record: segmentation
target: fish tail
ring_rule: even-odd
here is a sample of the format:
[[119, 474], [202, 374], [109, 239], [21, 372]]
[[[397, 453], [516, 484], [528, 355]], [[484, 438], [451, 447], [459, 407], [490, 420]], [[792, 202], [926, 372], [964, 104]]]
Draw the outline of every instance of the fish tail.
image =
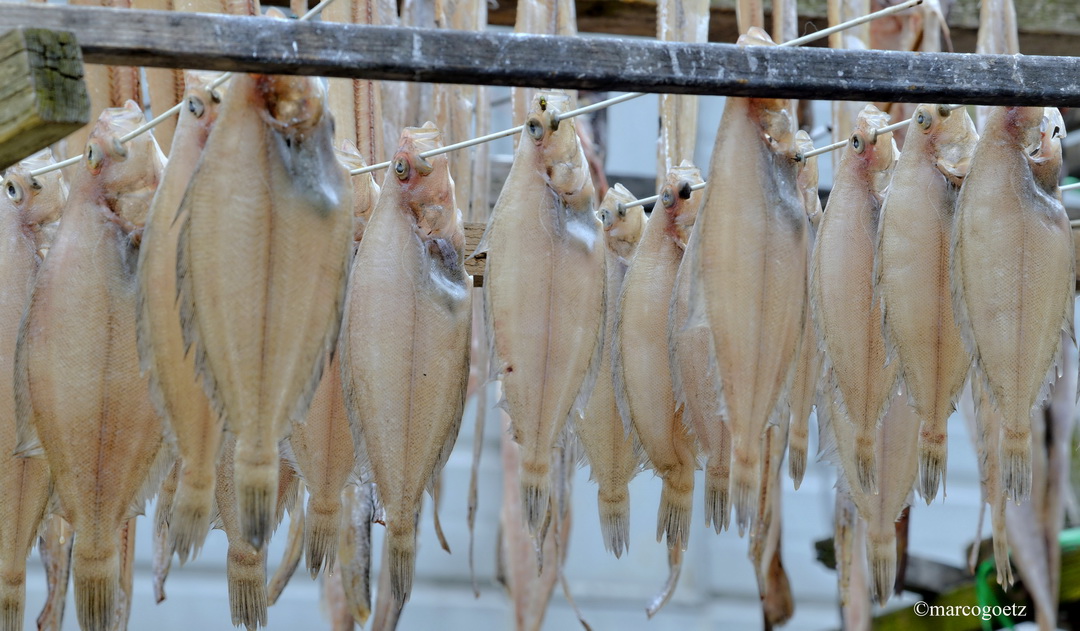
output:
[[1002, 501], [1000, 511], [996, 510], [992, 516], [992, 529], [993, 549], [998, 583], [1007, 590], [1014, 584], [1014, 578], [1009, 558], [1008, 539], [1005, 524], [1004, 506]]
[[267, 625], [267, 599], [265, 553], [250, 548], [243, 541], [237, 545], [230, 544], [227, 559], [227, 574], [228, 592], [232, 622], [236, 626], [243, 625], [250, 629]]
[[876, 432], [873, 428], [868, 432], [861, 428], [856, 432], [856, 470], [857, 480], [863, 490], [868, 493], [877, 494], [878, 490], [876, 470], [876, 458], [874, 440]]
[[867, 538], [867, 559], [870, 571], [872, 597], [880, 605], [884, 605], [893, 593], [896, 574], [897, 556], [894, 526], [889, 522], [886, 526], [888, 532], [876, 534], [868, 533]]
[[20, 631], [23, 627], [23, 623], [25, 596], [25, 568], [15, 568], [6, 570], [0, 573], [0, 631]]
[[736, 522], [741, 536], [751, 524], [756, 515], [759, 489], [759, 476], [756, 468], [743, 467], [736, 471], [733, 481], [732, 490], [732, 500], [736, 516]]
[[920, 436], [920, 451], [919, 492], [928, 505], [934, 500], [945, 473], [947, 458], [947, 444], [943, 433], [930, 428], [924, 423]]
[[729, 527], [731, 507], [730, 502], [730, 477], [727, 467], [714, 467], [711, 458], [706, 468], [705, 483], [705, 513], [706, 527], [711, 525], [717, 534]]
[[693, 481], [691, 476], [689, 484], [681, 483], [671, 477], [664, 477], [658, 513], [657, 528], [657, 542], [661, 540], [662, 536], [666, 535], [667, 543], [669, 548], [678, 547], [685, 549], [688, 541], [692, 511], [692, 499]]
[[793, 482], [794, 489], [798, 490], [805, 475], [807, 460], [807, 446], [805, 442], [800, 442], [792, 441], [789, 446], [789, 474]]
[[215, 481], [212, 477], [208, 479], [200, 479], [185, 472], [182, 476], [174, 501], [169, 521], [169, 547], [177, 554], [181, 564], [198, 555], [210, 529], [210, 518], [214, 501]]
[[72, 570], [77, 618], [82, 631], [108, 631], [112, 629], [117, 608], [120, 577], [119, 556], [114, 543], [111, 549], [101, 550], [95, 549], [91, 540], [76, 535], [73, 550]]
[[316, 578], [325, 564], [328, 572], [332, 571], [337, 554], [338, 539], [342, 518], [342, 507], [340, 499], [331, 498], [328, 502], [325, 498], [318, 498], [313, 495], [309, 500], [307, 509], [305, 538], [307, 566], [312, 579]]
[[601, 487], [598, 493], [598, 504], [601, 530], [606, 550], [612, 553], [618, 558], [629, 549], [629, 493], [627, 485], [623, 484], [614, 489]]
[[1018, 504], [1030, 495], [1032, 475], [1031, 466], [1031, 441], [1030, 428], [1022, 428], [1018, 431], [1010, 427], [1003, 427], [1001, 452], [1002, 458], [1002, 482], [1007, 495]]
[[550, 487], [549, 472], [546, 466], [542, 472], [536, 467], [526, 467], [523, 461], [521, 471], [521, 487], [525, 521], [530, 532], [535, 535], [539, 532], [545, 520], [549, 507]]
[[408, 524], [398, 524], [398, 527], [388, 527], [387, 534], [388, 559], [391, 585], [391, 592], [394, 600], [399, 608], [409, 600], [414, 576], [416, 559], [416, 534], [415, 527]]
[[248, 445], [247, 441], [237, 440], [235, 458], [234, 481], [238, 501], [239, 517], [242, 536], [253, 547], [260, 550], [269, 539], [272, 532], [278, 493], [279, 461], [277, 447], [269, 441], [264, 441], [262, 446]]

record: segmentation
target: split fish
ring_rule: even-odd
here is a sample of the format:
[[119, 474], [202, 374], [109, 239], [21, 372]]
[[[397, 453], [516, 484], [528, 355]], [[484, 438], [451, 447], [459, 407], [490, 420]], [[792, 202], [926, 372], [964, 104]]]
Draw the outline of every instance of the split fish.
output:
[[184, 342], [194, 347], [195, 364], [214, 408], [237, 438], [235, 470], [240, 523], [247, 541], [261, 549], [269, 533], [275, 509], [278, 468], [278, 441], [289, 435], [290, 421], [304, 418], [322, 373], [325, 357], [333, 351], [340, 325], [354, 228], [350, 184], [334, 153], [332, 142], [333, 121], [325, 105], [319, 80], [307, 77], [235, 75], [223, 99], [216, 123], [180, 208], [181, 220], [177, 267]]
[[846, 422], [854, 427], [855, 448], [854, 471], [844, 469], [849, 482], [870, 493], [877, 491], [876, 440], [877, 428], [886, 411], [896, 380], [896, 364], [886, 362], [880, 306], [874, 298], [873, 269], [881, 205], [895, 161], [895, 147], [890, 133], [877, 133], [877, 129], [887, 124], [888, 116], [869, 104], [860, 115], [856, 127], [845, 148], [818, 234], [812, 260], [811, 303], [818, 343], [824, 355], [826, 379], [822, 387], [829, 391], [835, 408], [835, 423]]
[[558, 115], [570, 102], [562, 93], [542, 92], [535, 98], [510, 171], [496, 205], [486, 235], [487, 321], [492, 330], [496, 361], [493, 370], [501, 379], [515, 440], [521, 447], [521, 481], [526, 523], [535, 535], [547, 512], [554, 447], [572, 414], [580, 414], [588, 400], [600, 363], [603, 335], [605, 270], [602, 226], [593, 209], [593, 186], [572, 119], [558, 121]]
[[178, 219], [184, 196], [216, 120], [221, 94], [210, 88], [212, 75], [188, 72], [185, 98], [176, 129], [172, 154], [150, 208], [139, 251], [137, 309], [137, 336], [141, 368], [148, 378], [153, 402], [177, 448], [179, 459], [178, 484], [170, 513], [163, 516], [168, 525], [168, 554], [176, 553], [182, 564], [198, 553], [209, 530], [214, 493], [215, 469], [223, 432], [222, 421], [204, 393], [196, 375], [195, 354], [188, 351], [182, 335], [179, 305], [177, 301], [177, 246], [183, 219]]
[[[788, 433], [788, 452], [789, 472], [796, 490], [800, 487], [806, 469], [809, 434], [809, 418], [818, 389], [822, 359], [813, 328], [813, 319], [808, 313], [804, 323], [802, 342], [799, 349], [794, 378], [789, 395], [789, 404], [791, 411]], [[808, 256], [812, 256], [815, 247], [817, 230], [822, 217], [822, 208], [818, 191], [818, 163], [816, 158], [812, 157], [799, 162], [797, 181], [810, 227], [808, 235]], [[799, 130], [795, 136], [798, 153], [803, 154], [813, 149], [813, 143], [807, 131]], [[807, 295], [808, 305], [810, 283], [807, 278]]]
[[958, 199], [950, 262], [953, 309], [967, 349], [974, 359], [973, 378], [982, 381], [991, 404], [1003, 417], [1001, 464], [1005, 492], [1017, 503], [1031, 492], [1031, 414], [1047, 399], [1051, 380], [1059, 364], [1063, 347], [1061, 331], [1072, 334], [1075, 278], [1072, 232], [1058, 186], [1064, 128], [1060, 113], [1054, 108], [1007, 107], [993, 109], [980, 139]]
[[949, 250], [952, 238], [956, 200], [978, 139], [971, 119], [963, 109], [954, 111], [947, 106], [919, 105], [908, 127], [906, 147], [896, 164], [880, 214], [874, 270], [874, 287], [880, 303], [887, 354], [899, 362], [898, 376], [920, 421], [919, 492], [927, 504], [933, 500], [946, 473], [947, 421], [954, 409], [972, 362], [964, 347], [953, 315], [949, 274]]
[[44, 519], [51, 488], [48, 463], [44, 459], [19, 457], [14, 453], [17, 445], [16, 416], [16, 396], [11, 376], [15, 371], [14, 359], [19, 332], [19, 324], [30, 298], [39, 266], [42, 261], [40, 250], [49, 247], [49, 236], [45, 226], [58, 220], [67, 196], [67, 188], [58, 170], [35, 177], [29, 172], [56, 162], [46, 149], [7, 169], [0, 184], [0, 278], [4, 284], [0, 288], [0, 371], [8, 377], [0, 381], [0, 418], [4, 419], [0, 426], [0, 630], [22, 629], [25, 597], [25, 578], [27, 558]]
[[76, 169], [55, 240], [42, 266], [19, 331], [15, 373], [19, 451], [27, 455], [42, 454], [48, 459], [62, 514], [76, 530], [72, 565], [76, 607], [81, 628], [88, 631], [103, 631], [113, 626], [121, 576], [119, 536], [125, 521], [141, 511], [144, 499], [153, 492], [171, 461], [162, 446], [163, 426], [154, 411], [146, 381], [140, 377], [136, 344], [136, 242], [161, 175], [163, 159], [151, 135], [139, 136], [124, 146], [118, 139], [146, 121], [137, 105], [130, 101], [125, 108], [107, 109], [95, 125], [83, 160]]
[[629, 482], [640, 469], [641, 457], [635, 434], [626, 431], [617, 411], [612, 372], [612, 336], [616, 302], [629, 261], [645, 227], [646, 217], [642, 206], [626, 207], [635, 197], [619, 183], [608, 191], [600, 206], [599, 216], [605, 230], [607, 279], [606, 284], [606, 327], [602, 362], [595, 386], [582, 417], [575, 421], [575, 434], [580, 441], [590, 466], [590, 476], [598, 485], [598, 502], [601, 531], [605, 548], [618, 557], [629, 548]]
[[460, 427], [468, 375], [471, 322], [471, 278], [464, 271], [464, 233], [445, 154], [426, 159], [418, 155], [439, 146], [439, 131], [431, 124], [405, 130], [368, 226], [354, 260], [343, 329], [341, 370], [346, 406], [357, 444], [363, 446], [367, 464], [386, 513], [389, 566], [393, 598], [398, 604], [408, 601], [415, 566], [417, 517], [425, 488], [431, 490], [450, 453]]
[[[740, 531], [752, 522], [760, 480], [761, 449], [766, 425], [789, 414], [783, 402], [791, 383], [806, 312], [808, 220], [797, 185], [793, 119], [785, 100], [728, 98], [717, 135], [697, 228], [701, 240], [692, 254], [688, 327], [707, 323], [712, 333], [722, 416], [728, 417], [733, 441], [732, 496]], [[739, 38], [739, 45], [772, 45], [766, 34], [758, 28]]]

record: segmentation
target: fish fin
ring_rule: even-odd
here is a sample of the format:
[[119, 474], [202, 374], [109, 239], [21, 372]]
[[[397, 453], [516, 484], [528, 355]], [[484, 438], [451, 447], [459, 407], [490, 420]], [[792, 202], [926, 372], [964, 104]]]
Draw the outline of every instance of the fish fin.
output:
[[227, 572], [228, 592], [232, 622], [234, 626], [243, 625], [250, 629], [266, 626], [267, 622], [266, 549], [259, 551], [250, 548], [246, 542], [241, 541], [229, 546], [227, 558]]
[[[567, 420], [567, 425], [572, 424], [576, 417], [582, 417], [593, 391], [601, 369], [604, 344], [606, 333], [606, 318], [601, 318], [599, 329], [594, 340], [594, 347], [585, 377], [578, 392]], [[606, 274], [604, 274], [604, 287], [601, 292], [602, 302], [600, 308], [602, 314], [607, 312], [607, 294], [606, 287], [607, 281]], [[626, 428], [624, 420], [624, 430]]]
[[307, 519], [303, 501], [297, 501], [295, 506], [289, 511], [290, 521], [285, 547], [281, 563], [277, 567], [267, 587], [267, 600], [268, 606], [274, 605], [280, 597], [298, 567], [300, 559], [304, 552], [305, 534], [307, 530]]
[[[677, 481], [672, 479], [673, 475], [664, 475], [658, 512], [657, 527], [657, 539], [658, 543], [665, 535], [668, 547], [686, 547], [689, 538], [693, 499], [693, 475], [691, 470], [689, 484], [684, 480]], [[670, 474], [678, 474], [677, 470]]]
[[617, 558], [629, 550], [629, 490], [627, 485], [618, 485], [622, 487], [613, 491], [607, 488], [598, 488], [598, 510], [602, 537], [606, 551], [613, 554]]
[[163, 481], [177, 461], [176, 453], [170, 445], [163, 440], [157, 451], [144, 481], [128, 508], [125, 519], [144, 514], [146, 502], [157, 493]]
[[390, 574], [391, 593], [393, 600], [400, 609], [409, 599], [414, 578], [416, 559], [416, 539], [415, 520], [409, 520], [393, 528], [388, 527], [385, 540], [388, 552], [386, 569]]
[[620, 291], [611, 325], [611, 365], [614, 395], [617, 412], [623, 425], [624, 433], [630, 434], [632, 427], [632, 420], [623, 367], [623, 356], [621, 348], [622, 323], [621, 318], [623, 292]]
[[443, 531], [439, 517], [439, 513], [442, 482], [440, 475], [435, 483], [429, 491], [432, 502], [433, 523], [435, 532], [441, 548], [450, 555], [451, 549]]
[[[325, 567], [328, 572], [333, 572], [337, 555], [339, 533], [343, 525], [342, 503], [339, 495], [335, 498], [318, 498], [309, 492], [306, 513], [303, 538], [305, 545], [304, 555], [307, 561], [307, 568], [313, 581]], [[293, 520], [300, 511], [300, 501], [290, 514]], [[290, 538], [293, 533], [290, 522]]]
[[[106, 541], [95, 542], [93, 538], [82, 536], [75, 536], [73, 546], [72, 572], [77, 616], [80, 628], [94, 630], [104, 630], [113, 628], [119, 602], [120, 581], [119, 534], [118, 530], [115, 536], [105, 536]], [[96, 549], [102, 545], [107, 549]]]
[[869, 525], [866, 539], [867, 551], [867, 562], [870, 569], [870, 582], [872, 598], [880, 605], [885, 605], [893, 591], [897, 566], [897, 553], [894, 527], [892, 521], [885, 525], [884, 532], [871, 535]]
[[[136, 296], [136, 343], [141, 375], [146, 376], [151, 403], [161, 419], [166, 432], [171, 439], [175, 441], [172, 421], [157, 372], [155, 368], [151, 339], [151, 328], [146, 297], [146, 286], [150, 283], [144, 278], [145, 270], [144, 258], [147, 254], [148, 249], [140, 247], [137, 271]], [[148, 221], [146, 229], [150, 227]]]
[[705, 484], [705, 511], [706, 527], [712, 526], [717, 535], [730, 527], [731, 508], [730, 488], [731, 468], [730, 458], [731, 448], [730, 435], [726, 442], [716, 463], [711, 457], [706, 465]]
[[[475, 598], [479, 598], [480, 592], [475, 571], [475, 529], [478, 501], [479, 471], [484, 442], [484, 432], [486, 421], [488, 402], [488, 392], [489, 384], [486, 380], [474, 392], [475, 405], [473, 442], [469, 485], [467, 495], [467, 526], [469, 534], [468, 556], [470, 580]], [[479, 360], [483, 368], [487, 368], [487, 340], [483, 340], [481, 347]], [[474, 317], [483, 318], [483, 303], [478, 305], [474, 302]]]
[[834, 377], [831, 370], [823, 372], [822, 381], [823, 387], [819, 390], [815, 406], [818, 423], [818, 461], [834, 464], [842, 474], [843, 470], [838, 450], [837, 440], [832, 425], [836, 422], [843, 422], [842, 419], [835, 419], [831, 413], [832, 409], [831, 397], [835, 395], [836, 390]]
[[991, 507], [992, 538], [998, 584], [1007, 589], [1013, 585], [1014, 577], [1009, 558], [1009, 548], [1006, 521], [1006, 515], [1005, 498], [996, 498]]
[[658, 613], [670, 600], [674, 592], [681, 574], [683, 558], [683, 550], [679, 545], [668, 549], [668, 555], [669, 575], [665, 584], [661, 590], [649, 603], [646, 608], [647, 617], [650, 619]]
[[40, 441], [34, 422], [35, 417], [31, 398], [30, 387], [27, 331], [30, 308], [28, 305], [20, 323], [15, 355], [14, 370], [14, 397], [16, 417], [16, 445], [14, 454], [23, 457], [44, 457], [45, 453]]

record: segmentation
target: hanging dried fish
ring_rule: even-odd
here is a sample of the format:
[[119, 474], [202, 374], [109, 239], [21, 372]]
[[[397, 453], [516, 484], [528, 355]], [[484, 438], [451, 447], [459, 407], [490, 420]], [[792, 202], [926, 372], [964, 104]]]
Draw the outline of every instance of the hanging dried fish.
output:
[[823, 385], [835, 407], [835, 423], [845, 422], [854, 426], [855, 450], [854, 471], [844, 469], [849, 482], [870, 493], [877, 491], [876, 440], [877, 428], [886, 411], [896, 379], [896, 362], [887, 364], [879, 303], [873, 299], [873, 262], [881, 205], [895, 161], [895, 147], [890, 133], [879, 134], [875, 130], [886, 125], [889, 117], [869, 104], [861, 114], [841, 160], [820, 228], [812, 260], [811, 304], [819, 344], [824, 354], [826, 379]]
[[[694, 160], [698, 117], [698, 97], [693, 95], [660, 94], [660, 134], [658, 142], [657, 175], [657, 189], [662, 187], [667, 173], [682, 162]], [[695, 43], [708, 42], [709, 20], [710, 16], [708, 0], [660, 0], [657, 4], [657, 39], [661, 41], [677, 41]]]
[[146, 121], [137, 105], [130, 101], [126, 107], [106, 110], [94, 127], [83, 163], [77, 168], [55, 241], [41, 269], [21, 327], [16, 355], [16, 405], [21, 453], [45, 455], [50, 465], [62, 513], [78, 534], [72, 551], [76, 607], [81, 628], [90, 631], [104, 631], [114, 625], [120, 580], [119, 532], [127, 518], [141, 511], [143, 500], [154, 491], [170, 460], [162, 449], [162, 426], [153, 409], [146, 383], [140, 376], [135, 342], [136, 280], [136, 240], [161, 175], [163, 159], [151, 135], [144, 135], [123, 146], [118, 139]]
[[164, 586], [171, 568], [173, 551], [169, 543], [169, 520], [173, 507], [179, 479], [180, 465], [181, 460], [177, 459], [170, 471], [165, 477], [156, 493], [154, 518], [152, 571], [154, 579], [153, 583], [155, 602], [159, 604], [166, 599]]
[[278, 441], [289, 434], [291, 420], [305, 417], [326, 357], [336, 342], [343, 304], [353, 232], [351, 186], [332, 149], [332, 124], [318, 80], [306, 77], [236, 75], [233, 79], [183, 202], [177, 266], [184, 340], [194, 347], [195, 364], [203, 378], [204, 387], [226, 427], [237, 435], [236, 488], [244, 537], [256, 548], [261, 548], [269, 534], [276, 501]]
[[[712, 333], [720, 387], [721, 415], [727, 416], [733, 438], [732, 495], [740, 531], [752, 522], [760, 480], [761, 446], [766, 425], [789, 413], [783, 403], [794, 372], [795, 360], [806, 314], [806, 277], [808, 229], [805, 209], [797, 187], [793, 120], [786, 100], [728, 98], [721, 118], [697, 230], [701, 236], [691, 261], [690, 327], [708, 323]], [[772, 45], [766, 34], [758, 28], [739, 38], [740, 45]]]
[[374, 485], [369, 482], [359, 485], [351, 484], [346, 487], [343, 496], [344, 517], [345, 521], [339, 535], [338, 552], [338, 571], [341, 577], [347, 606], [357, 624], [363, 626], [371, 615], [371, 574], [372, 550], [371, 527], [375, 511]]
[[269, 606], [273, 606], [279, 598], [295, 573], [304, 554], [305, 534], [307, 521], [304, 506], [304, 486], [301, 481], [297, 492], [295, 504], [289, 512], [289, 528], [287, 532], [285, 546], [281, 561], [267, 585], [267, 602]]
[[617, 299], [628, 264], [645, 227], [646, 217], [641, 205], [627, 208], [623, 205], [634, 201], [634, 196], [619, 183], [608, 191], [600, 206], [599, 216], [605, 230], [607, 276], [605, 301], [607, 308], [603, 358], [596, 384], [582, 417], [575, 421], [575, 434], [581, 443], [590, 466], [590, 476], [598, 485], [598, 502], [601, 531], [606, 549], [618, 558], [629, 547], [629, 482], [640, 469], [641, 456], [635, 435], [627, 432], [619, 416], [616, 405], [612, 371], [612, 337]]
[[[1006, 508], [1008, 496], [1004, 488], [1001, 467], [1001, 441], [1003, 425], [1003, 418], [990, 403], [984, 385], [978, 380], [972, 380], [970, 394], [966, 395], [970, 400], [971, 409], [967, 411], [973, 430], [971, 434], [975, 443], [978, 461], [982, 502], [989, 504], [996, 575], [998, 583], [1007, 589], [1014, 583], [1014, 577], [1009, 558], [1009, 547], [1006, 523]], [[980, 534], [985, 505], [980, 510]], [[970, 570], [975, 573], [974, 559]]]
[[1001, 452], [1004, 490], [1017, 503], [1031, 492], [1031, 413], [1047, 399], [1051, 378], [1059, 364], [1063, 346], [1061, 331], [1072, 332], [1075, 276], [1072, 233], [1058, 187], [1061, 159], [1060, 137], [1064, 135], [1064, 125], [1056, 108], [995, 108], [988, 120], [958, 199], [950, 265], [953, 306], [967, 350], [974, 358], [973, 379], [982, 380], [991, 404], [1003, 417]]
[[572, 119], [557, 121], [569, 102], [562, 93], [546, 92], [537, 95], [486, 235], [487, 261], [485, 276], [488, 316], [497, 360], [493, 369], [502, 381], [515, 439], [521, 447], [521, 479], [526, 523], [535, 535], [547, 512], [553, 449], [572, 414], [580, 414], [588, 400], [600, 363], [604, 311], [604, 254], [602, 226], [593, 210], [593, 187]]
[[887, 353], [899, 361], [898, 376], [921, 423], [919, 492], [928, 504], [933, 500], [946, 472], [947, 422], [970, 370], [971, 359], [964, 347], [953, 315], [949, 274], [949, 250], [952, 239], [955, 205], [961, 183], [967, 174], [978, 137], [971, 120], [964, 110], [951, 111], [948, 106], [920, 105], [908, 126], [907, 144], [896, 165], [881, 212], [875, 262], [875, 290], [880, 299]]
[[46, 573], [47, 593], [45, 604], [37, 619], [38, 631], [61, 631], [70, 575], [70, 565], [73, 540], [71, 526], [61, 517], [55, 514], [46, 519], [38, 541], [38, 551]]
[[393, 598], [398, 604], [408, 601], [414, 572], [416, 548], [416, 522], [424, 489], [429, 490], [447, 460], [460, 426], [468, 374], [471, 321], [471, 278], [464, 272], [464, 233], [445, 154], [427, 160], [418, 155], [439, 146], [439, 131], [430, 124], [420, 128], [406, 128], [382, 191], [354, 260], [342, 338], [342, 379], [346, 403], [357, 444], [362, 444], [387, 517], [387, 537]]

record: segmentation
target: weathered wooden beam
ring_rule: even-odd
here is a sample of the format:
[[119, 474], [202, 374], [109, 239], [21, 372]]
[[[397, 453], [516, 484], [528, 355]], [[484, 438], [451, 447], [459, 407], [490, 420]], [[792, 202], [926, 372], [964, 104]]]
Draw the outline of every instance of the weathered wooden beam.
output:
[[918, 101], [992, 104], [1080, 106], [1080, 58], [898, 53], [891, 51], [839, 51], [816, 48], [739, 47], [727, 44], [682, 44], [648, 41], [483, 33], [287, 21], [232, 16], [139, 11], [48, 5], [0, 4], [0, 27], [33, 24], [74, 31], [88, 63], [174, 67], [415, 81], [769, 97], [885, 101]]
[[[88, 122], [90, 113], [89, 100], [84, 82], [80, 49], [71, 33], [35, 28], [14, 28], [0, 35], [0, 169], [4, 169], [31, 154], [59, 140]], [[0, 32], [7, 30], [0, 25]]]

